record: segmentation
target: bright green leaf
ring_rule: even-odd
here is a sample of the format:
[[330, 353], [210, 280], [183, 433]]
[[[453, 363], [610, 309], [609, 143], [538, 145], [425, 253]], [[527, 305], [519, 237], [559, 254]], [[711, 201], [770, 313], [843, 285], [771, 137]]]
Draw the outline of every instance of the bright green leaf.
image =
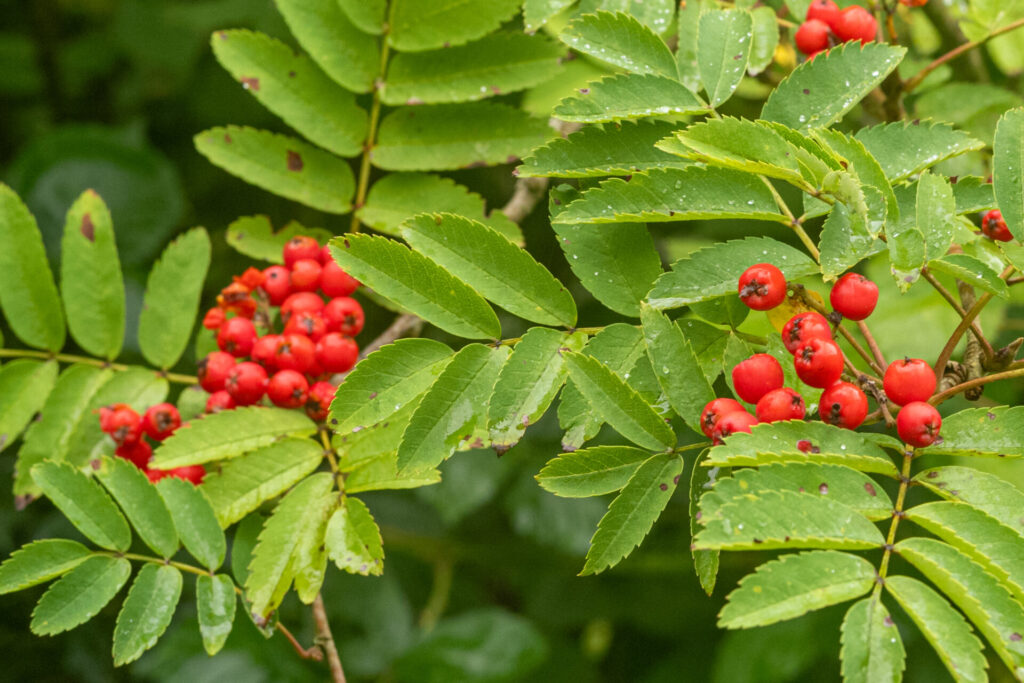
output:
[[39, 361], [27, 359], [18, 359], [5, 364], [0, 370], [0, 452], [13, 443], [29, 424], [33, 417], [45, 404], [57, 381], [58, 364], [54, 361]]
[[942, 442], [928, 447], [924, 452], [931, 454], [995, 457], [1024, 457], [1024, 406], [997, 406], [989, 408], [976, 408], [963, 410], [945, 418], [942, 425]]
[[567, 7], [573, 4], [577, 0], [524, 0], [523, 5], [523, 15], [524, 27], [528, 32], [536, 31]]
[[993, 147], [994, 153], [992, 164], [993, 185], [997, 202], [1008, 227], [1015, 238], [1024, 241], [1024, 160], [1024, 109], [1018, 108], [1007, 112], [998, 123]]
[[182, 543], [191, 555], [209, 570], [214, 572], [223, 563], [226, 552], [226, 540], [219, 524], [212, 505], [202, 491], [189, 482], [175, 477], [165, 477], [157, 483], [156, 488], [168, 508]]
[[32, 477], [43, 492], [74, 526], [88, 538], [102, 547], [123, 552], [131, 545], [131, 532], [127, 522], [113, 501], [101, 487], [84, 474], [67, 464], [48, 462], [42, 462], [32, 467]]
[[180, 596], [182, 585], [182, 574], [177, 568], [166, 565], [146, 564], [139, 571], [130, 589], [118, 616], [113, 638], [113, 654], [114, 666], [121, 666], [136, 660], [147, 650], [154, 646], [171, 621]]
[[953, 218], [955, 214], [955, 201], [951, 186], [946, 178], [929, 172], [921, 173], [918, 183], [916, 201], [916, 215], [917, 227], [925, 237], [926, 245], [926, 259], [931, 260], [945, 256], [954, 239]]
[[1024, 537], [1024, 518], [1020, 515], [1024, 507], [1024, 492], [1009, 482], [995, 475], [977, 469], [965, 467], [941, 467], [922, 471], [914, 477], [914, 481], [925, 486], [943, 498], [966, 503], [982, 511]]
[[339, 499], [337, 492], [333, 490], [324, 495], [307, 500], [308, 523], [299, 529], [292, 556], [294, 564], [294, 589], [299, 600], [305, 604], [312, 604], [319, 594], [325, 577], [328, 557], [325, 536], [329, 515], [338, 507]]
[[391, 0], [389, 43], [399, 51], [415, 52], [463, 44], [488, 34], [513, 17], [520, 10], [521, 0], [436, 0], [426, 5], [418, 0]]
[[213, 576], [201, 575], [196, 578], [196, 608], [200, 632], [206, 652], [212, 656], [221, 650], [232, 629], [237, 603], [234, 584], [229, 576], [218, 574]]
[[857, 132], [856, 137], [878, 161], [888, 178], [893, 182], [913, 176], [947, 159], [984, 148], [984, 143], [944, 123], [914, 120], [909, 122], [896, 122], [864, 128]]
[[177, 551], [179, 544], [177, 532], [169, 511], [156, 489], [139, 468], [127, 460], [119, 457], [104, 457], [100, 462], [95, 475], [117, 502], [140, 537], [148, 546], [161, 556], [168, 559]]
[[598, 496], [618, 491], [623, 488], [642, 463], [652, 456], [649, 452], [632, 447], [622, 446], [599, 446], [563, 454], [549, 461], [536, 477], [541, 487], [557, 496], [574, 498]]
[[770, 66], [774, 60], [776, 49], [779, 43], [779, 28], [775, 9], [768, 6], [760, 6], [751, 10], [752, 23], [752, 41], [747, 70], [750, 75], [758, 75]]
[[239, 217], [228, 226], [226, 238], [228, 244], [241, 253], [252, 258], [278, 264], [283, 264], [283, 247], [288, 240], [297, 235], [311, 236], [323, 245], [334, 235], [330, 232], [321, 228], [308, 228], [294, 221], [290, 222], [275, 233], [270, 218], [264, 215]]
[[841, 654], [843, 680], [849, 683], [900, 683], [905, 665], [905, 652], [898, 629], [878, 597], [868, 597], [854, 604], [847, 613], [842, 625]]
[[555, 117], [564, 121], [594, 123], [662, 116], [699, 114], [708, 112], [708, 106], [687, 87], [672, 79], [652, 74], [617, 74], [588, 84], [578, 90], [578, 94], [563, 99], [553, 111]]
[[558, 38], [577, 51], [630, 72], [641, 74], [654, 74], [674, 79], [677, 75], [674, 57], [668, 47], [653, 31], [629, 14], [622, 12], [597, 11], [593, 14], [585, 14], [577, 18], [562, 31]]
[[725, 117], [703, 121], [676, 132], [673, 136], [658, 143], [658, 147], [668, 152], [712, 165], [779, 178], [794, 183], [802, 183], [802, 175], [796, 146], [777, 133], [774, 127], [739, 118]]
[[717, 107], [730, 98], [744, 76], [747, 69], [752, 40], [753, 21], [750, 13], [744, 10], [731, 9], [727, 10], [713, 10], [702, 13], [699, 24], [697, 53], [700, 77], [711, 107]]
[[928, 270], [949, 275], [970, 285], [1004, 298], [1010, 298], [1009, 288], [1004, 280], [1000, 278], [1000, 274], [983, 261], [972, 256], [960, 253], [961, 254], [947, 254], [928, 263]]
[[[691, 539], [696, 536], [701, 527], [700, 522], [702, 514], [699, 508], [701, 496], [714, 486], [719, 476], [723, 476], [729, 473], [730, 469], [702, 467], [700, 463], [706, 458], [707, 450], [703, 450], [696, 460], [691, 470], [688, 501], [689, 505], [689, 528]], [[720, 561], [720, 550], [698, 550], [691, 544], [691, 552], [698, 581], [708, 596], [712, 595], [716, 584]]]
[[356, 28], [341, 9], [338, 0], [275, 0], [276, 5], [297, 40], [326, 74], [343, 87], [354, 92], [367, 92], [371, 90], [378, 73], [380, 60], [378, 40]]
[[66, 574], [51, 586], [41, 598], [33, 611], [30, 629], [35, 635], [53, 635], [72, 629], [94, 617], [117, 593], [126, 582], [131, 572], [131, 563], [126, 559], [100, 555], [93, 555]]
[[380, 575], [383, 570], [384, 551], [379, 529], [366, 505], [361, 500], [347, 495], [343, 500], [343, 504], [335, 510], [328, 522], [325, 543], [330, 559], [335, 562], [338, 568], [350, 573], [365, 575]]
[[384, 31], [388, 6], [387, 0], [338, 0], [339, 5], [348, 18], [360, 31], [374, 35], [379, 35]]
[[90, 550], [78, 542], [62, 539], [46, 539], [28, 543], [12, 553], [0, 566], [0, 595], [25, 589], [61, 576], [77, 566], [90, 556]]

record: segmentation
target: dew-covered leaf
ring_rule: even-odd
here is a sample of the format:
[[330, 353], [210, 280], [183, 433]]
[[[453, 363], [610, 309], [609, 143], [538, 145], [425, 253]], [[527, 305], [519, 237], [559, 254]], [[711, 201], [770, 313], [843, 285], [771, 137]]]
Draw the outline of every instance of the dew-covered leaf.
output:
[[702, 11], [699, 23], [697, 56], [701, 81], [712, 107], [717, 107], [731, 97], [746, 73], [752, 40], [753, 19], [748, 11], [737, 9]]
[[632, 73], [643, 74], [655, 74], [673, 79], [678, 76], [673, 56], [667, 45], [653, 31], [631, 15], [624, 12], [611, 12], [600, 10], [595, 13], [581, 15], [568, 25], [559, 36], [562, 41], [577, 51]]
[[1007, 226], [1017, 240], [1024, 240], [1024, 160], [1024, 108], [1017, 108], [1006, 113], [998, 122], [993, 148], [992, 173], [995, 196]]
[[905, 650], [897, 627], [879, 598], [872, 596], [855, 603], [848, 611], [842, 625], [841, 654], [843, 680], [848, 683], [900, 683], [905, 665]]
[[200, 632], [205, 650], [211, 656], [220, 651], [232, 629], [237, 603], [233, 582], [229, 576], [222, 574], [198, 576], [196, 580], [196, 608]]
[[708, 106], [687, 87], [675, 80], [653, 74], [617, 74], [589, 83], [575, 94], [562, 100], [554, 109], [553, 116], [565, 121], [593, 123], [676, 115], [687, 115], [707, 113]]
[[960, 411], [943, 419], [941, 434], [942, 441], [923, 450], [924, 453], [932, 454], [1014, 458], [1024, 456], [1024, 406], [999, 406], [988, 408], [976, 408]]
[[1010, 297], [1010, 291], [1005, 281], [1000, 278], [1000, 274], [985, 262], [970, 255], [960, 253], [958, 254], [946, 254], [929, 262], [928, 267], [931, 271], [951, 276], [968, 284], [1006, 299]]
[[987, 514], [1024, 537], [1024, 517], [1020, 514], [1024, 507], [1024, 493], [1013, 484], [997, 476], [977, 469], [965, 467], [948, 466], [925, 470], [914, 476], [914, 481], [927, 487], [933, 492], [946, 499], [965, 503]]
[[984, 148], [984, 143], [945, 123], [915, 120], [907, 122], [895, 122], [862, 128], [855, 136], [879, 162], [888, 178], [893, 182], [913, 176], [949, 158]]

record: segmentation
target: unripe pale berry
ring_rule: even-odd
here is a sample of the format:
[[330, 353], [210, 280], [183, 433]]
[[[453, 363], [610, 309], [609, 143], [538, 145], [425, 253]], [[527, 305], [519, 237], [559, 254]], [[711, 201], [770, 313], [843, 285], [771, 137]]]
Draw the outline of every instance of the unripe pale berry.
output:
[[935, 407], [925, 402], [918, 401], [907, 404], [899, 412], [897, 416], [897, 429], [900, 439], [910, 446], [917, 448], [929, 446], [938, 440], [942, 422], [941, 416]]
[[931, 366], [922, 359], [908, 359], [895, 360], [887, 368], [883, 378], [883, 388], [887, 398], [898, 405], [906, 405], [913, 402], [926, 401], [934, 394], [937, 386], [937, 379]]
[[862, 424], [868, 413], [868, 400], [864, 392], [856, 386], [847, 382], [836, 382], [822, 393], [819, 405], [819, 415], [822, 421], [835, 426], [848, 429], [854, 429]]
[[761, 311], [772, 309], [782, 303], [786, 296], [787, 285], [784, 275], [776, 266], [766, 263], [761, 263], [750, 267], [740, 276], [738, 284], [738, 293], [741, 300], [751, 309]]
[[830, 295], [830, 302], [834, 310], [850, 320], [857, 321], [863, 320], [870, 316], [877, 304], [879, 296], [878, 286], [872, 281], [857, 273], [848, 273], [840, 278], [833, 286]]

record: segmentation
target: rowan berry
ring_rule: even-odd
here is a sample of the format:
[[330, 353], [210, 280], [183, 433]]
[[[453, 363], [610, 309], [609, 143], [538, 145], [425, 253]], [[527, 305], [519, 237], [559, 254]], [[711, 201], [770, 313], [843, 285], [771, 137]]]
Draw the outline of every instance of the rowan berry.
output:
[[784, 326], [781, 333], [782, 339], [789, 353], [795, 353], [798, 347], [805, 341], [812, 338], [832, 339], [832, 329], [827, 319], [819, 313], [813, 312], [805, 312], [793, 316]]
[[284, 334], [302, 334], [307, 336], [314, 341], [318, 340], [329, 330], [326, 322], [321, 314], [317, 312], [303, 312], [294, 314], [291, 316], [284, 328]]
[[358, 359], [359, 348], [354, 340], [337, 332], [332, 332], [323, 336], [316, 344], [316, 361], [325, 371], [331, 373], [346, 372], [354, 366]]
[[860, 6], [854, 5], [841, 11], [832, 28], [837, 37], [842, 41], [850, 41], [859, 40], [862, 44], [875, 40], [877, 31], [877, 22], [874, 16], [867, 10]]
[[759, 400], [756, 406], [756, 417], [759, 422], [764, 423], [787, 420], [799, 420], [804, 418], [806, 410], [804, 400], [800, 394], [791, 388], [785, 387], [770, 391]]
[[321, 249], [320, 245], [314, 238], [307, 236], [296, 236], [287, 241], [284, 246], [282, 254], [285, 266], [291, 268], [296, 261], [303, 259], [308, 259], [319, 260]]
[[322, 246], [322, 247], [319, 253], [319, 260], [322, 265], [326, 265], [334, 260], [330, 251], [330, 246], [326, 244]]
[[863, 320], [870, 316], [877, 304], [879, 296], [878, 286], [870, 280], [856, 273], [848, 273], [840, 278], [833, 286], [830, 293], [830, 302], [834, 310], [849, 320], [858, 321]]
[[128, 442], [118, 446], [115, 451], [115, 455], [129, 461], [140, 469], [145, 469], [152, 455], [153, 450], [150, 444], [144, 440], [141, 439], [133, 442]]
[[729, 413], [737, 411], [745, 411], [744, 406], [736, 400], [728, 398], [716, 398], [706, 404], [701, 414], [700, 421], [701, 430], [706, 436], [711, 437], [714, 429], [718, 421], [723, 417]]
[[244, 357], [250, 354], [258, 336], [254, 323], [250, 319], [243, 317], [235, 317], [225, 321], [217, 333], [217, 344], [220, 349], [236, 357]]
[[751, 309], [761, 311], [769, 310], [779, 305], [785, 299], [787, 286], [785, 278], [782, 272], [772, 264], [762, 263], [750, 267], [739, 277], [738, 290], [740, 299]]
[[915, 402], [925, 401], [931, 397], [937, 388], [937, 378], [931, 366], [923, 360], [906, 358], [892, 362], [886, 370], [883, 379], [883, 388], [887, 398], [898, 405], [905, 405]]
[[223, 310], [217, 306], [208, 310], [204, 316], [202, 323], [203, 327], [210, 330], [216, 330], [220, 328], [225, 321], [225, 314]]
[[998, 210], [991, 210], [985, 214], [982, 220], [982, 233], [992, 240], [1006, 242], [1011, 241], [1013, 237], [1000, 211]]
[[356, 279], [352, 277], [333, 260], [325, 262], [321, 273], [320, 286], [325, 295], [332, 297], [340, 297], [349, 296], [358, 289], [360, 283]]
[[251, 292], [259, 287], [263, 284], [265, 277], [264, 273], [258, 269], [253, 267], [249, 267], [244, 271], [242, 275], [233, 277], [233, 282], [239, 283], [245, 287]]
[[308, 398], [309, 384], [304, 375], [293, 370], [281, 370], [274, 374], [270, 379], [267, 386], [267, 395], [271, 402], [280, 407], [287, 408], [297, 408], [303, 406]]
[[794, 38], [797, 47], [802, 53], [811, 56], [829, 48], [829, 44], [830, 32], [829, 27], [826, 23], [820, 20], [812, 19], [802, 24], [795, 33]]
[[308, 415], [313, 419], [317, 421], [323, 421], [327, 418], [330, 406], [335, 396], [336, 387], [328, 382], [324, 381], [320, 381], [313, 384], [310, 388], [307, 402], [305, 408]]
[[316, 362], [316, 348], [314, 342], [304, 335], [295, 335], [290, 334], [281, 336], [275, 353], [274, 366], [281, 370], [293, 370], [305, 374], [313, 368]]
[[861, 389], [851, 383], [839, 381], [830, 386], [822, 393], [819, 405], [819, 416], [823, 422], [839, 427], [849, 429], [854, 429], [862, 424], [868, 413], [868, 402], [867, 397]]
[[212, 393], [224, 389], [227, 378], [236, 363], [235, 357], [228, 353], [221, 351], [215, 351], [207, 355], [198, 365], [197, 373], [200, 385], [205, 391]]
[[319, 261], [315, 259], [301, 259], [292, 264], [291, 277], [291, 288], [293, 292], [315, 292], [320, 286], [322, 267]]
[[822, 22], [831, 28], [838, 19], [840, 14], [840, 9], [836, 3], [832, 0], [814, 0], [809, 4], [805, 19], [808, 20], [817, 20]]
[[283, 322], [287, 324], [292, 315], [305, 312], [313, 313], [322, 311], [324, 307], [324, 301], [320, 296], [312, 292], [297, 292], [292, 294], [281, 304], [280, 311], [280, 315]]
[[257, 308], [257, 303], [251, 296], [251, 291], [245, 286], [239, 282], [235, 282], [222, 289], [217, 298], [218, 306], [226, 312], [232, 312], [239, 316], [247, 318], [252, 318]]
[[146, 471], [147, 478], [154, 484], [162, 479], [170, 477], [174, 477], [182, 479], [196, 485], [201, 483], [206, 473], [205, 468], [201, 465], [190, 465], [166, 470], [150, 469]]
[[228, 393], [234, 400], [236, 405], [243, 406], [252, 405], [260, 401], [266, 390], [268, 379], [266, 370], [260, 365], [251, 361], [245, 361], [234, 366], [228, 376], [225, 388]]
[[729, 413], [723, 416], [717, 423], [712, 433], [712, 438], [715, 444], [719, 444], [723, 443], [724, 439], [737, 432], [741, 432], [750, 433], [752, 426], [758, 424], [757, 419], [747, 411], [743, 410]]
[[754, 355], [736, 365], [732, 371], [733, 386], [738, 396], [743, 400], [752, 404], [757, 404], [762, 397], [773, 390], [782, 388], [784, 381], [784, 374], [780, 364], [772, 355], [762, 353]]
[[142, 419], [143, 429], [148, 436], [156, 441], [162, 441], [172, 434], [181, 424], [181, 419], [179, 411], [172, 403], [160, 403], [147, 409]]
[[205, 408], [205, 413], [216, 413], [225, 410], [230, 410], [235, 408], [236, 404], [234, 400], [228, 392], [224, 390], [214, 392], [210, 395], [206, 403]]
[[813, 338], [806, 341], [799, 347], [794, 355], [794, 366], [798, 376], [807, 385], [817, 388], [826, 388], [838, 381], [842, 373], [844, 360], [843, 352], [835, 342], [828, 339]]
[[902, 5], [909, 7], [919, 7], [923, 6], [927, 4], [928, 0], [899, 0]]
[[286, 268], [278, 265], [267, 267], [264, 271], [264, 280], [260, 288], [266, 293], [271, 305], [280, 306], [291, 293], [290, 271]]
[[138, 441], [142, 434], [142, 420], [138, 413], [128, 405], [121, 403], [101, 409], [100, 416], [100, 422], [101, 430], [110, 435], [113, 440], [119, 445]]
[[897, 429], [900, 439], [912, 447], [919, 448], [931, 445], [938, 440], [942, 422], [941, 416], [936, 408], [928, 403], [920, 401], [916, 401], [903, 406], [897, 416]]
[[276, 352], [282, 335], [274, 334], [268, 334], [258, 338], [253, 347], [251, 354], [251, 359], [270, 369], [274, 368]]
[[329, 330], [341, 333], [353, 337], [359, 334], [364, 327], [365, 317], [363, 309], [357, 300], [349, 297], [336, 297], [327, 302], [322, 313]]

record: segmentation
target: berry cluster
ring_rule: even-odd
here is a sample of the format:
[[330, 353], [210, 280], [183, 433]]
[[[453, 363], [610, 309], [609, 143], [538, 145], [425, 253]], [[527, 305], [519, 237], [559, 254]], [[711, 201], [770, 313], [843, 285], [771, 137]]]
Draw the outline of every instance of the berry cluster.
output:
[[149, 407], [142, 416], [127, 404], [119, 403], [99, 408], [99, 418], [101, 429], [113, 439], [116, 445], [115, 455], [131, 462], [144, 472], [151, 482], [155, 482], [166, 477], [177, 477], [196, 484], [201, 482], [206, 472], [202, 465], [185, 466], [167, 470], [162, 470], [148, 467], [154, 449], [150, 441], [161, 442], [181, 426], [181, 417], [176, 407], [169, 403], [162, 403]]
[[875, 18], [866, 8], [856, 5], [841, 10], [833, 0], [813, 0], [808, 9], [804, 23], [799, 26], [794, 37], [797, 48], [812, 59], [818, 53], [838, 43], [859, 40], [862, 44], [875, 40], [878, 26]]
[[[333, 261], [327, 249], [310, 236], [296, 236], [283, 246], [284, 266], [275, 265], [260, 271], [252, 267], [221, 291], [217, 306], [206, 313], [203, 325], [215, 331], [219, 350], [211, 353], [199, 363], [198, 374], [201, 387], [211, 394], [205, 407], [208, 413], [259, 403], [265, 396], [274, 405], [286, 408], [304, 408], [314, 420], [325, 420], [336, 389], [330, 376], [349, 371], [358, 359], [359, 347], [353, 338], [364, 328], [364, 313], [360, 304], [350, 296], [360, 285]], [[274, 332], [275, 324], [281, 327], [281, 332]]]
[[[783, 327], [781, 334], [784, 345], [793, 356], [795, 373], [805, 385], [823, 390], [817, 413], [823, 422], [847, 429], [856, 429], [868, 416], [868, 397], [860, 387], [842, 379], [845, 360], [843, 352], [834, 339], [834, 331], [829, 319], [817, 312], [804, 312], [793, 316]], [[806, 412], [803, 396], [785, 385], [783, 368], [774, 356], [760, 352], [737, 364], [732, 371], [733, 386], [737, 397], [756, 407], [752, 416], [739, 401], [725, 398], [715, 399], [706, 405], [701, 416], [701, 429], [717, 443], [735, 432], [750, 432], [752, 426], [761, 422], [804, 419]], [[927, 402], [937, 387], [936, 375], [924, 360], [908, 358], [891, 363], [882, 378], [885, 400], [902, 407], [896, 421], [900, 439], [914, 447], [928, 446], [938, 440], [941, 418], [937, 410]], [[752, 310], [765, 311], [774, 308], [785, 300], [788, 287], [783, 273], [773, 264], [763, 263], [749, 267], [740, 277], [738, 287], [739, 298]], [[849, 273], [838, 280], [829, 293], [835, 319], [865, 320], [874, 311], [880, 294], [877, 285], [859, 274]]]

